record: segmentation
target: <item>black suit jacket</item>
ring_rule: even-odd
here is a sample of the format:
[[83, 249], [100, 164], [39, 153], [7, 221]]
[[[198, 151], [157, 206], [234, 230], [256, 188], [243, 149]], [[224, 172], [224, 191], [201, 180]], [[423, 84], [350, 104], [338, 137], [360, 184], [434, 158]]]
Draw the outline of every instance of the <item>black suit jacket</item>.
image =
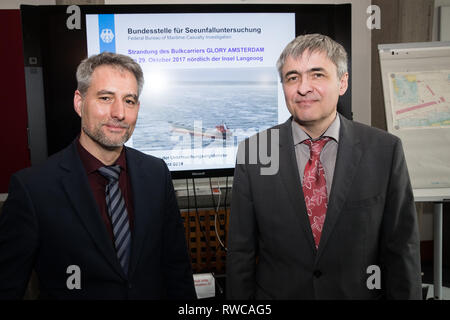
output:
[[[11, 177], [9, 195], [0, 216], [0, 298], [22, 298], [32, 270], [36, 271], [40, 285], [40, 297], [54, 299], [196, 299], [191, 268], [184, 236], [184, 231], [169, 171], [163, 161], [130, 148], [125, 148], [134, 204], [134, 224], [129, 275], [124, 274], [116, 256], [115, 249], [101, 217], [76, 147], [73, 142], [69, 147], [51, 157], [41, 166], [24, 169]], [[78, 266], [81, 273], [81, 289], [69, 289], [66, 282], [71, 275], [66, 268], [72, 265]]]
[[[233, 299], [373, 299], [380, 298], [421, 299], [420, 244], [414, 200], [401, 142], [398, 138], [383, 131], [341, 118], [340, 136], [333, 182], [328, 203], [327, 212], [318, 251], [315, 247], [310, 224], [307, 214], [296, 160], [290, 120], [269, 130], [268, 137], [273, 137], [272, 131], [279, 132], [279, 171], [273, 175], [261, 175], [262, 164], [236, 164], [233, 188], [227, 261], [227, 297]], [[373, 270], [369, 267], [374, 265], [380, 268], [380, 289], [370, 289], [372, 284], [376, 284]]]

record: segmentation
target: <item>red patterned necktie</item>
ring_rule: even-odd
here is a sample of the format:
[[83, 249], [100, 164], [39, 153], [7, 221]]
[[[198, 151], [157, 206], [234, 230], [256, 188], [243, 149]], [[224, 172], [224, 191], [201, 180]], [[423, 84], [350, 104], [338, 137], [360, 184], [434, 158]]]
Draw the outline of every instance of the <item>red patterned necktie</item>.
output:
[[320, 161], [320, 154], [325, 144], [332, 139], [325, 137], [316, 141], [308, 140], [302, 141], [310, 147], [310, 158], [305, 167], [302, 187], [305, 199], [306, 207], [312, 230], [316, 247], [318, 248], [327, 209], [327, 195], [326, 182], [323, 165]]

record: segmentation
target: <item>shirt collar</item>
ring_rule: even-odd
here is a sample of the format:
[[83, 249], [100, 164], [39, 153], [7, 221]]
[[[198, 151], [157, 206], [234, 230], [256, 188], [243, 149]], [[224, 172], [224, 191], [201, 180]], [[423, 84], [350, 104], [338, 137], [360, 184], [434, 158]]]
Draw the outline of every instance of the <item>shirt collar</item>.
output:
[[[79, 136], [77, 142], [77, 147], [80, 158], [82, 162], [87, 173], [89, 174], [96, 171], [101, 167], [106, 166], [102, 162], [95, 157], [84, 148], [79, 141]], [[119, 165], [121, 168], [121, 170], [127, 171], [125, 151], [126, 148], [124, 147], [121, 152], [118, 158], [113, 165]]]
[[[307, 133], [303, 131], [301, 127], [292, 119], [291, 122], [292, 131], [294, 144], [295, 145], [299, 144], [306, 140], [311, 139], [311, 138]], [[322, 135], [321, 137], [327, 136], [333, 139], [337, 142], [339, 142], [340, 120], [339, 114], [336, 114], [336, 117], [327, 129]]]

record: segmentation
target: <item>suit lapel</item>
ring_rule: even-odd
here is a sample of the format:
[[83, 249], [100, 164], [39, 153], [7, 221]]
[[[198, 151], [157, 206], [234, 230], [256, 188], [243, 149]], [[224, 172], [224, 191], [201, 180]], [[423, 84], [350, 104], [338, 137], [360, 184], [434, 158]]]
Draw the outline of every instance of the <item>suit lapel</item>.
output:
[[324, 250], [324, 249], [336, 223], [342, 211], [343, 206], [346, 200], [361, 158], [362, 152], [358, 138], [353, 131], [353, 123], [342, 116], [340, 116], [341, 125], [340, 130], [338, 152], [337, 152], [335, 168], [326, 217], [316, 259], [317, 262]]
[[281, 180], [285, 187], [288, 194], [297, 217], [308, 240], [311, 249], [315, 251], [315, 245], [309, 220], [307, 215], [307, 211], [298, 170], [292, 133], [291, 122], [291, 118], [280, 127], [280, 174]]
[[76, 149], [75, 141], [70, 147], [66, 149], [64, 157], [60, 164], [67, 173], [62, 177], [61, 181], [65, 192], [70, 202], [74, 208], [86, 230], [99, 250], [112, 267], [122, 276], [124, 276], [122, 269], [117, 259], [114, 247], [103, 222], [92, 192], [83, 166]]

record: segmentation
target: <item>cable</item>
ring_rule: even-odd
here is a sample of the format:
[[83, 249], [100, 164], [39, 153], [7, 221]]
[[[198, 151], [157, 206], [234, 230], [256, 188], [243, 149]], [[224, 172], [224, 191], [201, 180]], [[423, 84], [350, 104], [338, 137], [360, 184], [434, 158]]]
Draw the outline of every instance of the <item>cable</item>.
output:
[[219, 192], [218, 202], [216, 210], [218, 213], [220, 206], [221, 195], [222, 193], [220, 191], [220, 178], [218, 178], [217, 181], [217, 185]]
[[[212, 199], [215, 212], [214, 217], [214, 222], [215, 232], [216, 236], [219, 241], [220, 245], [225, 249], [225, 252], [227, 249], [223, 243], [218, 232], [217, 223], [218, 212], [220, 205], [220, 191], [219, 194], [218, 204], [216, 208], [212, 185], [211, 178], [209, 178], [211, 194]], [[219, 177], [218, 179], [218, 184], [219, 192], [220, 190]]]

